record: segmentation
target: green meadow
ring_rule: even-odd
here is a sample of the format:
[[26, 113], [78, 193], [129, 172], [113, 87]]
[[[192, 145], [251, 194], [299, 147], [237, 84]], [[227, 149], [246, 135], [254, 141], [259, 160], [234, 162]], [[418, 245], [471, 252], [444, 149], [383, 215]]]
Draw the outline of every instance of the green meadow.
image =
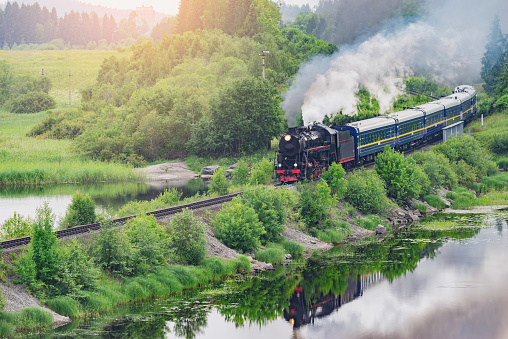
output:
[[26, 137], [27, 132], [45, 116], [45, 111], [35, 114], [22, 114], [0, 113], [0, 186], [62, 183], [93, 182], [129, 180], [139, 179], [137, 173], [129, 166], [113, 163], [106, 163], [83, 160], [73, 153], [70, 140], [63, 140], [41, 139]]
[[42, 50], [20, 51], [10, 51], [0, 50], [0, 60], [4, 60], [10, 64], [16, 73], [34, 76], [39, 76], [42, 68], [44, 73], [52, 82], [52, 88], [49, 94], [57, 101], [57, 107], [67, 107], [69, 102], [69, 72], [72, 74], [71, 79], [71, 103], [73, 107], [80, 102], [81, 97], [80, 90], [95, 83], [99, 69], [104, 59], [114, 55], [118, 58], [124, 57], [129, 58], [131, 53], [127, 51], [123, 52], [108, 50]]

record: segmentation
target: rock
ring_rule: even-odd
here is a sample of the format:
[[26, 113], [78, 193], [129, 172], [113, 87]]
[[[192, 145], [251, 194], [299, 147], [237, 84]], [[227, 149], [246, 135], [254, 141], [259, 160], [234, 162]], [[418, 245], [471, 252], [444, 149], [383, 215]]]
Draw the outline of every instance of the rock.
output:
[[226, 172], [226, 177], [228, 177], [228, 178], [232, 177], [234, 170], [232, 169], [228, 169]]
[[375, 234], [378, 235], [386, 235], [386, 228], [384, 226], [380, 225], [378, 225], [375, 229]]
[[217, 171], [221, 167], [217, 165], [213, 165], [211, 166], [207, 166], [203, 168], [202, 173], [205, 175], [213, 175], [215, 171]]
[[285, 256], [285, 260], [291, 260], [292, 258], [291, 254], [286, 254]]
[[230, 164], [229, 169], [233, 170], [237, 168], [238, 167], [238, 163], [236, 163], [231, 165]]

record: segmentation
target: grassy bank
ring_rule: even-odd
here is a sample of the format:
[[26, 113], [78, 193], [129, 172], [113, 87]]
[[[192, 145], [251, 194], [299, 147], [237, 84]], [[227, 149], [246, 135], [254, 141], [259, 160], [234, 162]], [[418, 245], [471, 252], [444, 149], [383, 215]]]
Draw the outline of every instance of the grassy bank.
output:
[[247, 257], [241, 256], [237, 258], [228, 260], [219, 258], [206, 258], [200, 266], [185, 266], [173, 265], [160, 267], [152, 274], [119, 280], [115, 280], [105, 275], [99, 281], [97, 289], [91, 292], [87, 291], [77, 297], [65, 296], [58, 296], [47, 301], [47, 305], [56, 313], [74, 318], [110, 311], [116, 306], [132, 302], [136, 302], [178, 294], [185, 290], [190, 290], [233, 275], [242, 272], [250, 272], [250, 263]]
[[76, 182], [90, 182], [132, 180], [140, 178], [133, 169], [124, 165], [83, 160], [72, 152], [70, 140], [59, 140], [30, 138], [26, 136], [27, 132], [45, 116], [45, 111], [35, 114], [22, 114], [0, 113], [0, 186]]
[[45, 76], [49, 78], [53, 86], [49, 94], [57, 101], [57, 107], [68, 107], [69, 99], [69, 72], [72, 74], [71, 79], [71, 102], [74, 107], [81, 101], [81, 89], [94, 84], [101, 65], [104, 59], [114, 55], [119, 58], [130, 56], [130, 52], [124, 52], [101, 50], [58, 50], [8, 51], [0, 50], [0, 60], [6, 60], [14, 69], [16, 73], [34, 76], [38, 76], [42, 69], [44, 69]]

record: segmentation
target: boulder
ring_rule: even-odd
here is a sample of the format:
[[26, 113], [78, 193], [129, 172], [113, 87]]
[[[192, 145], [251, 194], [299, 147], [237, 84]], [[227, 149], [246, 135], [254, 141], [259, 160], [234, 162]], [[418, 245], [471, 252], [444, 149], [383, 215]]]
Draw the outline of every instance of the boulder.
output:
[[213, 166], [207, 166], [203, 168], [202, 173], [202, 174], [207, 175], [213, 175], [216, 170], [220, 169], [220, 166], [216, 165], [211, 165]]
[[229, 166], [230, 171], [231, 170], [233, 170], [237, 168], [238, 167], [238, 163], [236, 163]]
[[375, 229], [375, 234], [378, 235], [386, 235], [386, 228], [384, 226], [380, 225], [378, 225]]
[[226, 172], [226, 176], [227, 178], [231, 178], [233, 174], [234, 170], [232, 169], [228, 169]]

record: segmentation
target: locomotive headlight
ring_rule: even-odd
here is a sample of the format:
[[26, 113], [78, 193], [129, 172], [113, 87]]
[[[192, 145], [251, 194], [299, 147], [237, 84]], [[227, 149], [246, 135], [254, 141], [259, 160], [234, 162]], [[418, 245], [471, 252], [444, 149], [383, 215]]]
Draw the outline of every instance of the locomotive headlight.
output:
[[283, 166], [282, 165], [280, 162], [278, 165], [279, 168]]
[[287, 134], [284, 138], [286, 142], [289, 142], [291, 139], [291, 135]]
[[297, 163], [295, 163], [294, 165], [295, 169], [297, 167]]

